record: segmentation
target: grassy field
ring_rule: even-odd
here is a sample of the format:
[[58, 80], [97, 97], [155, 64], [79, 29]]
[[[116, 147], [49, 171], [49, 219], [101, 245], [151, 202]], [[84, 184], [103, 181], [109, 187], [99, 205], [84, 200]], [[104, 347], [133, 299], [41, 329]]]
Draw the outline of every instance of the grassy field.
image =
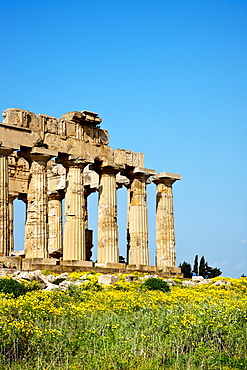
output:
[[[178, 285], [171, 287], [170, 292], [150, 291], [142, 288], [142, 283], [137, 280], [127, 284], [124, 274], [116, 285], [103, 288], [97, 284], [97, 274], [91, 274], [90, 281], [78, 287], [70, 287], [66, 292], [60, 291], [46, 292], [41, 290], [29, 292], [16, 298], [0, 293], [0, 369], [43, 369], [41, 370], [60, 369], [114, 370], [197, 369], [247, 369], [246, 347], [247, 339], [247, 278], [235, 279], [226, 278], [232, 285], [213, 286], [213, 282], [220, 278], [215, 278], [210, 284], [183, 288], [180, 281], [176, 280]], [[72, 273], [71, 278], [78, 278], [82, 273]]]

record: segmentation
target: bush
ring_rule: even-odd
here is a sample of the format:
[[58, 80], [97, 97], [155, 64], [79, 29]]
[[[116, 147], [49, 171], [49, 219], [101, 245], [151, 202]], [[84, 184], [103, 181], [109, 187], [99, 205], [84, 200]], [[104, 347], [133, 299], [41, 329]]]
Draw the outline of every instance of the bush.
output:
[[171, 291], [170, 290], [170, 288], [168, 284], [164, 281], [160, 279], [156, 278], [149, 278], [144, 282], [143, 286], [147, 288], [149, 290], [159, 290], [165, 292]]
[[11, 278], [2, 278], [0, 281], [0, 292], [7, 294], [13, 294], [13, 295], [15, 298], [26, 293], [28, 290], [29, 289], [22, 284], [15, 280]]

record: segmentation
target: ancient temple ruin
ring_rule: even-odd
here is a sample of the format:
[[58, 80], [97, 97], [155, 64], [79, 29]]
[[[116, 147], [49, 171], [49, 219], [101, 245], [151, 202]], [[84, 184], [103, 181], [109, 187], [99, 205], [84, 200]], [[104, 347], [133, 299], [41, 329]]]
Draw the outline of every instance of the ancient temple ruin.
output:
[[[173, 273], [179, 273], [176, 263], [172, 186], [176, 180], [182, 179], [180, 175], [165, 172], [157, 174], [154, 170], [144, 168], [144, 154], [122, 149], [112, 149], [109, 145], [109, 133], [100, 127], [102, 119], [95, 113], [87, 111], [65, 113], [60, 119], [42, 114], [36, 115], [26, 110], [16, 109], [8, 109], [3, 112], [3, 121], [0, 126], [0, 259], [10, 259], [14, 254], [13, 219], [13, 201], [17, 198], [23, 201], [26, 205], [24, 252], [22, 256], [22, 266], [29, 268], [38, 265], [58, 265], [80, 267], [94, 267], [128, 269], [161, 270]], [[119, 187], [127, 187], [128, 206], [127, 215], [127, 239], [126, 244], [127, 264], [119, 263], [119, 258], [116, 193]], [[156, 266], [150, 266], [148, 246], [148, 229], [146, 195], [146, 187], [152, 180], [156, 185]], [[92, 239], [93, 231], [88, 229], [88, 217], [87, 200], [92, 192], [98, 192], [98, 232], [97, 261], [95, 265], [91, 260]], [[62, 202], [64, 198], [65, 224], [62, 223]]]

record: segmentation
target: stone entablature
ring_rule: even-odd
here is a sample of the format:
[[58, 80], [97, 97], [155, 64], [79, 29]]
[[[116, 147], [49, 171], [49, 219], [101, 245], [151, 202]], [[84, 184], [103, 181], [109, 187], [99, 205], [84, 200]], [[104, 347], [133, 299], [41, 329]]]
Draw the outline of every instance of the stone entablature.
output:
[[[14, 251], [13, 228], [13, 199], [18, 198], [26, 202], [25, 251], [25, 258], [32, 259], [62, 258], [64, 262], [73, 261], [74, 265], [91, 266], [92, 230], [88, 230], [87, 198], [93, 192], [97, 191], [99, 195], [98, 206], [98, 266], [106, 266], [110, 264], [117, 268], [119, 261], [116, 190], [124, 185], [127, 189], [128, 204], [127, 225], [127, 262], [129, 266], [149, 266], [148, 235], [146, 193], [146, 186], [153, 180], [157, 187], [156, 240], [156, 267], [162, 269], [175, 268], [176, 264], [172, 184], [182, 176], [164, 172], [158, 175], [154, 170], [144, 168], [144, 154], [122, 149], [112, 149], [109, 145], [109, 132], [99, 127], [102, 120], [96, 113], [86, 111], [65, 113], [60, 119], [42, 114], [37, 115], [26, 110], [8, 109], [3, 112], [4, 119], [0, 126], [0, 255], [9, 256]], [[65, 198], [65, 223], [63, 228], [62, 221], [62, 202]]]

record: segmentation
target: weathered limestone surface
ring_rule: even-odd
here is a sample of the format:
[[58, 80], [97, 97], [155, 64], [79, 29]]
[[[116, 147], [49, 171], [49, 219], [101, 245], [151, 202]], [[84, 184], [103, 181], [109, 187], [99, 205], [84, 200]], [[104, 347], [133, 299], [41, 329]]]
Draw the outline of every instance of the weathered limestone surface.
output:
[[159, 268], [174, 266], [176, 265], [175, 238], [174, 221], [173, 198], [172, 185], [176, 180], [180, 180], [182, 176], [178, 175], [164, 172], [160, 173], [153, 177], [153, 181], [156, 185], [156, 263]]
[[67, 184], [65, 196], [65, 218], [64, 237], [63, 260], [86, 260], [85, 234], [84, 215], [84, 205], [85, 201], [83, 181], [83, 170], [87, 165], [89, 163], [80, 158], [71, 156], [62, 162], [67, 170]]
[[14, 213], [13, 202], [16, 197], [17, 196], [11, 195], [9, 192], [9, 254], [14, 251], [14, 224], [13, 226], [14, 218]]
[[119, 263], [118, 237], [117, 214], [116, 182], [116, 175], [120, 168], [104, 164], [96, 169], [100, 176], [99, 192], [98, 205], [98, 263], [104, 262]]
[[62, 200], [63, 196], [58, 192], [53, 191], [48, 196], [48, 255], [56, 253], [62, 255], [63, 248], [62, 231]]
[[46, 171], [47, 161], [53, 156], [58, 154], [56, 152], [42, 148], [33, 148], [32, 150], [24, 152], [23, 153], [30, 163], [30, 175], [27, 199], [26, 225], [25, 232], [25, 250], [26, 258], [48, 258], [48, 225], [47, 220], [48, 206], [47, 183], [47, 175]]
[[[93, 240], [93, 230], [89, 230], [88, 227], [88, 197], [91, 193], [96, 191], [96, 188], [98, 189], [98, 181], [95, 189], [94, 187], [93, 189], [94, 184], [87, 184], [85, 187], [85, 177], [86, 179], [85, 172], [83, 173], [84, 181], [84, 205], [83, 210], [84, 218], [85, 238], [86, 257], [86, 261], [90, 261], [92, 256]], [[96, 174], [98, 179], [98, 175], [95, 173], [95, 176]], [[90, 185], [92, 185], [92, 189], [91, 187]], [[93, 172], [95, 171], [90, 171]]]
[[146, 182], [148, 178], [155, 173], [155, 171], [142, 168], [136, 168], [132, 171], [125, 172], [127, 176], [130, 180], [129, 199], [128, 214], [129, 244], [128, 264], [132, 265], [149, 265], [148, 237], [148, 220], [147, 209], [146, 196], [147, 198], [146, 189]]
[[114, 284], [118, 281], [118, 278], [116, 276], [110, 275], [100, 275], [98, 278], [98, 283], [103, 285], [107, 285]]
[[[6, 257], [14, 253], [13, 222], [13, 201], [17, 198], [26, 203], [25, 257], [21, 263], [29, 268], [33, 266], [57, 265], [60, 261], [56, 259], [62, 256], [61, 266], [89, 268], [93, 266], [91, 259], [93, 243], [93, 230], [88, 230], [88, 213], [87, 200], [92, 192], [98, 191], [98, 267], [122, 270], [126, 269], [126, 265], [119, 262], [116, 190], [124, 186], [128, 189], [127, 196], [128, 208], [127, 221], [127, 268], [153, 272], [157, 267], [149, 265], [147, 208], [146, 199], [146, 185], [151, 181], [147, 179], [156, 172], [144, 168], [144, 154], [122, 149], [112, 149], [109, 145], [109, 132], [99, 127], [102, 120], [96, 113], [87, 111], [69, 112], [57, 118], [42, 114], [36, 115], [30, 111], [13, 108], [3, 111], [4, 120], [0, 125], [0, 255]], [[182, 177], [178, 175], [164, 173], [156, 175], [153, 179], [157, 187], [156, 239], [157, 249], [157, 266], [173, 275], [179, 272], [175, 265], [175, 245], [172, 188], [172, 183]], [[62, 202], [65, 197], [65, 223], [64, 228], [62, 222], [63, 211]]]
[[13, 150], [6, 148], [0, 148], [0, 254], [5, 256], [9, 255], [10, 249], [10, 240], [9, 219], [9, 186], [8, 163], [8, 156]]

